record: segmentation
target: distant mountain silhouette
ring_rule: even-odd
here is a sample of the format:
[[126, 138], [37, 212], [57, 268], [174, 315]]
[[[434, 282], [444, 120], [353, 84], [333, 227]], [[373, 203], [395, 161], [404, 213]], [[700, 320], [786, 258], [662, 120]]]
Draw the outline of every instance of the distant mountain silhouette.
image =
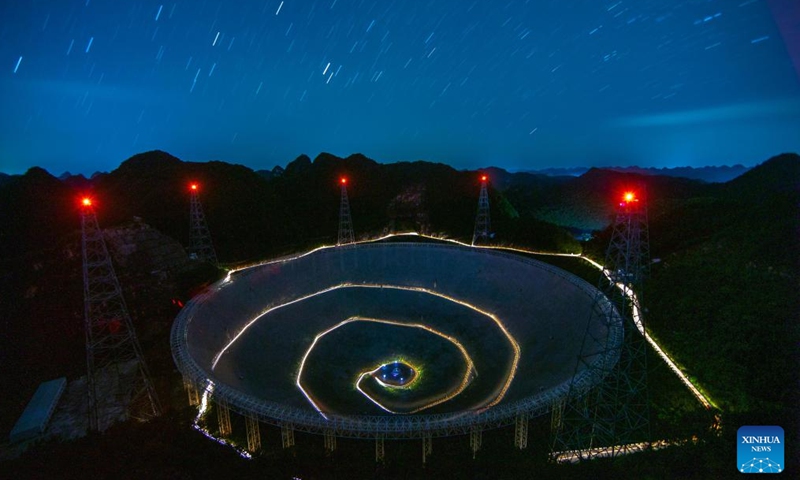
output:
[[692, 179], [699, 180], [710, 183], [723, 183], [731, 180], [747, 172], [749, 168], [739, 164], [731, 166], [680, 167], [663, 168], [621, 167], [611, 167], [612, 170], [635, 173], [639, 173], [645, 175], [659, 175]]
[[[61, 182], [39, 168], [23, 176], [0, 179], [12, 190], [2, 189], [9, 207], [3, 209], [2, 224], [12, 221], [10, 212], [52, 208], [46, 217], [59, 219], [49, 229], [62, 234], [73, 225], [65, 218], [75, 218], [62, 204], [17, 207], [21, 197], [33, 201], [37, 194], [19, 195], [24, 190], [36, 190], [34, 177], [47, 177], [54, 190], [40, 198], [88, 192], [95, 196], [100, 222], [110, 226], [138, 217], [184, 243], [188, 243], [188, 181], [201, 182], [201, 196], [215, 241], [223, 259], [242, 260], [313, 241], [332, 241], [336, 232], [338, 207], [338, 176], [351, 176], [349, 187], [356, 234], [413, 229], [469, 237], [472, 228], [478, 185], [476, 172], [460, 172], [446, 165], [426, 162], [404, 162], [382, 165], [358, 153], [343, 159], [323, 152], [313, 160], [303, 154], [283, 168], [257, 172], [242, 166], [220, 162], [188, 163], [160, 150], [132, 156], [112, 172], [95, 175], [90, 179], [65, 173]], [[600, 230], [609, 224], [614, 208], [614, 200], [624, 189], [639, 188], [646, 190], [652, 215], [656, 217], [672, 205], [715, 188], [695, 180], [594, 168], [577, 177], [508, 172], [495, 166], [483, 170], [490, 178], [493, 218], [499, 229], [521, 221], [546, 222], [576, 231]], [[758, 167], [736, 180], [716, 188], [756, 195], [762, 182], [785, 183], [790, 176], [777, 174], [756, 182], [764, 168]], [[3, 233], [0, 242], [17, 255], [23, 243], [30, 248], [50, 243], [46, 240], [15, 242], [7, 238], [21, 236]], [[775, 170], [790, 168], [792, 155], [764, 163], [782, 162]], [[405, 200], [412, 191], [419, 198], [413, 204]], [[5, 232], [19, 231], [12, 225]]]
[[279, 166], [275, 166], [272, 170], [256, 170], [256, 173], [268, 180], [272, 179], [272, 178], [281, 176], [285, 173], [285, 169]]
[[9, 181], [0, 188], [0, 251], [3, 258], [12, 258], [42, 249], [54, 247], [66, 234], [74, 229], [76, 224], [77, 204], [73, 190], [67, 185], [39, 167], [33, 167], [23, 175], [10, 177]]
[[288, 164], [284, 172], [287, 175], [298, 175], [306, 172], [311, 169], [312, 164], [311, 159], [306, 155], [304, 154], [299, 156], [293, 161]]
[[57, 178], [75, 190], [82, 191], [91, 189], [91, 183], [92, 181], [81, 174], [74, 175], [69, 172], [65, 172]]
[[636, 190], [640, 196], [647, 195], [652, 213], [657, 214], [673, 201], [693, 195], [703, 186], [702, 182], [682, 178], [619, 172], [611, 170], [592, 168], [579, 177], [551, 177], [535, 174], [518, 173], [509, 181], [506, 195], [517, 208], [524, 212], [529, 212], [540, 220], [580, 231], [601, 230], [611, 222], [617, 199], [627, 190]]
[[[722, 183], [733, 179], [741, 175], [749, 170], [749, 168], [739, 164], [731, 166], [681, 167], [664, 168], [644, 167], [633, 166], [629, 167], [601, 167], [605, 170], [610, 170], [625, 173], [634, 173], [642, 175], [658, 175], [693, 179], [711, 183]], [[551, 168], [527, 171], [530, 173], [541, 174], [551, 176], [581, 176], [590, 169], [586, 167], [576, 167], [574, 168]]]
[[1, 188], [11, 182], [18, 175], [10, 175], [2, 173], [0, 173], [0, 188]]
[[522, 171], [522, 173], [530, 173], [543, 175], [550, 176], [559, 176], [576, 177], [582, 175], [588, 171], [591, 167], [573, 167], [559, 168], [553, 167], [555, 168], [546, 168], [542, 169], [526, 170]]
[[744, 195], [750, 197], [776, 192], [789, 191], [800, 189], [798, 182], [800, 175], [800, 156], [793, 153], [786, 153], [771, 158], [753, 168], [739, 177], [727, 183], [723, 188], [734, 195]]

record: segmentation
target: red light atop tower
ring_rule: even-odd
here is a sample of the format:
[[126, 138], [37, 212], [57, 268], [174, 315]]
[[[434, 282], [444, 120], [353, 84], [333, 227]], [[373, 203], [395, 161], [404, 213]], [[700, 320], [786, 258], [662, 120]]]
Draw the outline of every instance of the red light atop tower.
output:
[[638, 201], [634, 192], [625, 192], [623, 199], [624, 203], [630, 203]]
[[488, 178], [486, 175], [482, 175], [481, 177], [481, 181], [484, 182], [485, 182], [489, 179]]
[[81, 201], [82, 206], [87, 207], [88, 207], [92, 206], [92, 202], [91, 198], [87, 197], [83, 197]]
[[198, 185], [196, 183], [192, 183], [190, 186], [191, 190], [196, 191], [198, 190]]
[[346, 177], [342, 177], [340, 178], [340, 182], [342, 185], [346, 185], [347, 183], [347, 179]]

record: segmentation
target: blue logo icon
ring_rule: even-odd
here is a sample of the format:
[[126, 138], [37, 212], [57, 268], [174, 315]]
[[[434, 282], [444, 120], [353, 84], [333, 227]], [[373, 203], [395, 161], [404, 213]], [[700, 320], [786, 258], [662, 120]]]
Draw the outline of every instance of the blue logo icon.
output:
[[784, 460], [784, 430], [778, 426], [743, 426], [738, 429], [737, 438], [737, 470], [742, 473], [780, 473], [785, 469]]

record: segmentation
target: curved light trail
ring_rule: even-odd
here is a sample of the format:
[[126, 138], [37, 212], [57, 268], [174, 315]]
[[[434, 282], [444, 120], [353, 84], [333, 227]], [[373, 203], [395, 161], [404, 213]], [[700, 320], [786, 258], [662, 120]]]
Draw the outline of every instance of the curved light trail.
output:
[[[513, 350], [514, 355], [511, 365], [508, 370], [506, 380], [497, 396], [482, 409], [489, 408], [497, 404], [503, 399], [515, 376], [521, 354], [520, 346], [510, 333], [500, 319], [493, 314], [465, 301], [422, 287], [416, 287], [380, 284], [360, 284], [342, 283], [267, 309], [246, 323], [221, 350], [214, 358], [212, 364], [212, 370], [215, 368], [223, 354], [242, 336], [247, 329], [264, 316], [277, 310], [320, 295], [344, 288], [362, 288], [385, 289], [426, 293], [466, 307], [489, 318], [496, 324], [506, 337]], [[298, 383], [299, 388], [314, 407], [323, 417], [327, 419], [325, 415], [310, 398]], [[321, 336], [338, 327], [338, 325], [318, 335], [312, 343], [312, 348]], [[300, 372], [310, 351], [310, 349], [303, 358], [301, 363]]]
[[[470, 381], [472, 372], [475, 371], [474, 363], [463, 345], [454, 338], [427, 325], [416, 323], [405, 323], [397, 321], [355, 316], [347, 319], [317, 335], [303, 357], [297, 375], [296, 384], [306, 398], [323, 417], [327, 418], [313, 398], [302, 386], [302, 374], [307, 358], [320, 339], [329, 333], [347, 324], [360, 321], [393, 325], [397, 326], [422, 329], [447, 340], [458, 348], [464, 359], [466, 366], [464, 377], [456, 389], [452, 392], [407, 413], [412, 414], [448, 401], [458, 395], [466, 388]], [[360, 385], [363, 379], [378, 371], [382, 365], [370, 371], [360, 372], [355, 383], [355, 388], [368, 399], [380, 408], [389, 413], [396, 414], [402, 413], [389, 409], [362, 389]], [[513, 376], [512, 371], [507, 373]]]
[[209, 398], [212, 394], [214, 389], [214, 383], [209, 379], [206, 386], [203, 390], [198, 411], [193, 423], [193, 428], [208, 438], [222, 445], [228, 446], [232, 448], [242, 457], [248, 459], [252, 459], [252, 455], [248, 451], [225, 439], [220, 437], [216, 437], [208, 430], [199, 424], [200, 420], [207, 414], [209, 406]]

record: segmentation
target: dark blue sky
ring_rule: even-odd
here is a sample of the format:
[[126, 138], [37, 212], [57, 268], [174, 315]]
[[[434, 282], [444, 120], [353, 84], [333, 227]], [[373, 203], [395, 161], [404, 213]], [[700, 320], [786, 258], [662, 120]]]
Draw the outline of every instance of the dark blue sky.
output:
[[562, 166], [615, 165], [668, 166], [757, 163], [784, 151], [800, 151], [800, 41], [800, 13], [798, 0], [429, 0], [265, 0], [249, 1], [7, 0], [0, 2], [0, 172], [19, 173], [36, 164], [56, 174], [110, 170], [135, 153], [158, 148], [192, 162], [218, 159], [262, 169], [285, 164], [303, 152], [312, 157], [324, 150], [342, 156], [358, 152], [382, 162], [424, 159], [466, 168], [495, 165], [514, 170]]

